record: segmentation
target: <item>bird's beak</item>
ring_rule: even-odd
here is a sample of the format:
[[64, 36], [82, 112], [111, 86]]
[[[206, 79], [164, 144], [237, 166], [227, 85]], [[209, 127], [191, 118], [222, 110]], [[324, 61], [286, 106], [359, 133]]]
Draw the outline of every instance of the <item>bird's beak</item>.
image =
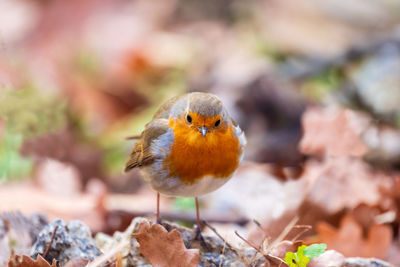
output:
[[205, 137], [208, 130], [207, 127], [203, 126], [201, 127], [200, 128], [200, 132], [202, 133], [203, 137]]

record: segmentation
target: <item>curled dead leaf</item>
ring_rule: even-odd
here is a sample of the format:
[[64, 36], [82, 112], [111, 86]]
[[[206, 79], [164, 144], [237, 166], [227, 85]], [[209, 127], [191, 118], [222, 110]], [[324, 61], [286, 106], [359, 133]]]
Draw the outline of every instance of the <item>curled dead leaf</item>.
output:
[[190, 267], [198, 266], [200, 257], [199, 255], [199, 251], [195, 249], [186, 249], [181, 236], [179, 232], [175, 229], [169, 232], [162, 226], [158, 224], [150, 225], [147, 221], [141, 223], [138, 233], [133, 235], [140, 244], [140, 252], [150, 261], [153, 266], [160, 267], [174, 266], [179, 267]]
[[340, 252], [345, 256], [372, 257], [383, 258], [386, 254], [392, 242], [392, 231], [390, 227], [386, 225], [372, 225], [369, 230], [366, 237], [363, 236], [362, 226], [350, 215], [346, 215], [342, 220], [338, 229], [324, 222], [318, 223], [316, 229], [321, 243], [326, 243], [329, 248]]
[[39, 254], [36, 260], [35, 260], [30, 257], [26, 255], [15, 255], [10, 258], [8, 263], [8, 267], [57, 267], [56, 261], [54, 258], [51, 265], [40, 255]]

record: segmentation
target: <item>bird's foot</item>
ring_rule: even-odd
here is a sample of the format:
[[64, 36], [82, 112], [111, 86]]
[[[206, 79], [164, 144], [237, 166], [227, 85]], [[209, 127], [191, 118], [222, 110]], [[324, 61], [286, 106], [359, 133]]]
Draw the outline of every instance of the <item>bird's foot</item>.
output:
[[193, 241], [198, 241], [201, 247], [205, 248], [207, 251], [211, 251], [211, 248], [209, 244], [207, 243], [205, 238], [203, 237], [202, 232], [203, 228], [200, 226], [196, 224], [194, 227], [195, 227], [194, 232], [195, 235]]
[[194, 240], [201, 241], [201, 239], [205, 239], [202, 236], [202, 229], [199, 225], [195, 224], [194, 226], [195, 230], [194, 228], [195, 237], [194, 235]]

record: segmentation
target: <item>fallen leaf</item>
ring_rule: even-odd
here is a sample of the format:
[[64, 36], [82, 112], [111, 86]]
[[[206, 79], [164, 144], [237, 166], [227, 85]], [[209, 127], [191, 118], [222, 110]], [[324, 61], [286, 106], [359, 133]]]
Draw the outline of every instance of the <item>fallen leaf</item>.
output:
[[364, 232], [368, 230], [373, 224], [377, 224], [376, 218], [381, 214], [382, 214], [377, 206], [370, 206], [363, 203], [355, 207], [350, 213], [354, 216], [353, 217], [362, 228]]
[[369, 230], [366, 237], [363, 236], [362, 227], [351, 215], [346, 215], [342, 220], [338, 229], [335, 228], [328, 223], [322, 222], [317, 223], [316, 230], [319, 236], [319, 242], [326, 243], [329, 248], [337, 251], [348, 257], [356, 256], [359, 257], [372, 257], [383, 258], [387, 253], [392, 241], [392, 231], [390, 227], [386, 225], [372, 225]]
[[56, 261], [54, 258], [51, 265], [40, 255], [39, 254], [36, 260], [35, 260], [28, 256], [24, 255], [14, 255], [14, 256], [10, 258], [8, 263], [8, 267], [57, 267]]
[[271, 249], [270, 254], [273, 256], [278, 257], [282, 259], [284, 258], [287, 252], [296, 252], [298, 248], [298, 247], [302, 245], [302, 242], [294, 242], [286, 240], [284, 240]]
[[324, 155], [326, 154], [336, 156], [362, 156], [366, 153], [368, 149], [361, 139], [360, 134], [366, 129], [367, 119], [365, 119], [357, 113], [346, 109], [332, 108], [323, 109], [317, 108], [310, 108], [303, 114], [302, 121], [304, 134], [300, 143], [300, 148], [301, 152], [311, 155]]
[[185, 267], [198, 266], [200, 257], [199, 256], [199, 251], [194, 249], [186, 249], [181, 236], [179, 232], [175, 229], [169, 232], [162, 226], [158, 224], [150, 225], [147, 221], [140, 224], [139, 232], [133, 235], [140, 244], [140, 252], [151, 262], [153, 266], [160, 267], [174, 266], [179, 267]]
[[302, 178], [307, 181], [308, 200], [312, 203], [320, 207], [329, 214], [334, 214], [339, 212], [344, 209], [353, 209], [362, 203], [372, 206], [380, 204], [384, 196], [382, 189], [390, 187], [391, 183], [391, 176], [383, 172], [377, 171], [359, 158], [335, 157], [326, 157], [323, 161], [311, 160], [306, 163], [305, 170]]

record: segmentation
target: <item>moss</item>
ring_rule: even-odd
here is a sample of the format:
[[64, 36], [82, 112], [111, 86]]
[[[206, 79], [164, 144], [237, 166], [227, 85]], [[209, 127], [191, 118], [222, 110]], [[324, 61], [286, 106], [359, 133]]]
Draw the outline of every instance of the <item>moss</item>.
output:
[[56, 99], [43, 96], [36, 90], [32, 87], [28, 87], [21, 89], [1, 89], [0, 102], [0, 118], [5, 121], [6, 125], [12, 128], [13, 132], [22, 134], [24, 138], [32, 137], [46, 132], [50, 132], [60, 128], [65, 122], [65, 102], [59, 101]]
[[28, 87], [21, 89], [14, 89], [6, 88], [0, 89], [0, 119], [3, 125], [3, 131], [0, 135], [0, 182], [25, 176], [31, 171], [33, 163], [32, 160], [21, 155], [19, 151], [25, 140], [41, 134], [56, 130], [65, 123], [65, 103], [43, 96], [32, 87]]

